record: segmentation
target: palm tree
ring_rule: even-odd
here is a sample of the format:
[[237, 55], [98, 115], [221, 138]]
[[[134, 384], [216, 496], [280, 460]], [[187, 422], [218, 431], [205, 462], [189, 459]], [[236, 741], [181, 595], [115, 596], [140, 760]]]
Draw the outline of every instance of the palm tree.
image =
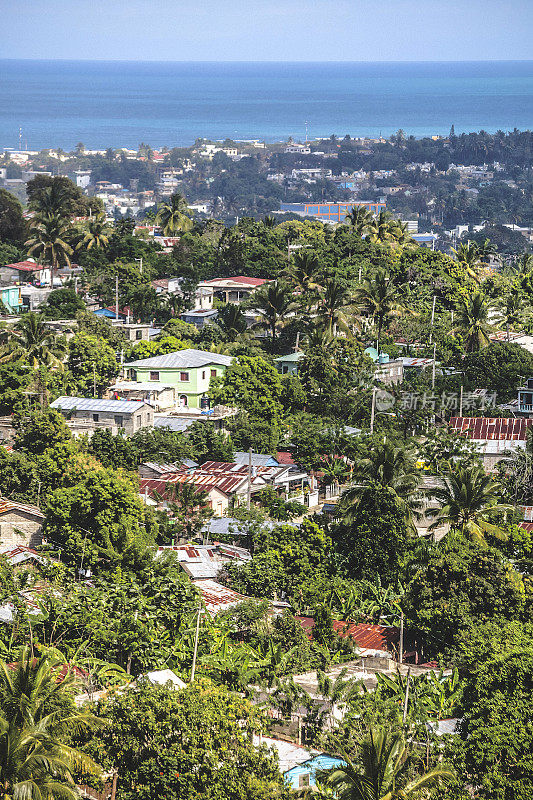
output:
[[321, 294], [321, 298], [318, 310], [319, 318], [325, 328], [335, 337], [338, 328], [346, 333], [350, 333], [349, 320], [351, 313], [351, 308], [350, 295], [348, 289], [334, 277], [325, 282]]
[[475, 352], [489, 345], [489, 335], [491, 331], [491, 326], [488, 321], [489, 309], [487, 298], [483, 296], [480, 292], [476, 293], [466, 298], [461, 300], [458, 309], [458, 318], [456, 326], [449, 332], [453, 334], [459, 333], [464, 337], [465, 345], [466, 352]]
[[28, 248], [28, 256], [36, 256], [51, 266], [51, 286], [54, 287], [55, 270], [61, 265], [70, 265], [70, 260], [73, 250], [67, 241], [69, 230], [69, 222], [59, 215], [36, 216], [31, 225], [33, 236], [25, 243]]
[[335, 768], [327, 775], [327, 784], [335, 789], [337, 800], [398, 800], [425, 796], [428, 788], [438, 785], [440, 781], [446, 782], [452, 779], [454, 774], [450, 768], [445, 765], [440, 765], [411, 779], [408, 774], [412, 761], [403, 733], [392, 732], [385, 729], [370, 727], [366, 736], [358, 747], [357, 760], [353, 761], [345, 757], [346, 764]]
[[338, 485], [344, 483], [350, 475], [350, 470], [347, 464], [343, 458], [338, 458], [330, 457], [321, 462], [320, 469], [323, 475], [323, 482], [327, 485]]
[[105, 216], [101, 214], [92, 218], [89, 222], [86, 230], [81, 234], [80, 239], [76, 247], [78, 250], [84, 247], [88, 250], [93, 249], [105, 249], [109, 241], [109, 238], [105, 223]]
[[478, 252], [480, 263], [484, 266], [488, 266], [490, 262], [490, 258], [496, 255], [497, 251], [497, 247], [493, 244], [489, 238], [485, 238], [483, 242], [478, 244]]
[[64, 219], [69, 217], [71, 212], [72, 202], [63, 184], [59, 180], [55, 180], [50, 186], [42, 189], [32, 196], [29, 203], [29, 208], [36, 213], [36, 217], [43, 219], [47, 217], [60, 217]]
[[313, 321], [306, 326], [303, 342], [303, 347], [305, 351], [313, 351], [319, 349], [327, 351], [334, 341], [334, 337], [333, 333], [328, 326], [324, 322], [320, 323]]
[[400, 316], [405, 309], [399, 300], [399, 291], [385, 271], [381, 268], [376, 270], [372, 276], [363, 280], [362, 285], [355, 290], [355, 304], [359, 311], [368, 313], [378, 329], [377, 342], [378, 353], [380, 352], [381, 336], [383, 328], [392, 318]]
[[276, 340], [278, 327], [282, 326], [287, 317], [296, 310], [297, 306], [293, 300], [291, 291], [287, 285], [278, 280], [263, 285], [259, 290], [254, 293], [251, 301], [255, 312], [260, 316], [261, 320], [253, 325], [257, 328], [267, 328], [270, 330], [272, 341]]
[[488, 522], [487, 518], [490, 514], [512, 510], [512, 506], [498, 503], [502, 488], [501, 484], [485, 474], [482, 467], [474, 465], [465, 465], [455, 464], [450, 465], [444, 478], [444, 485], [431, 491], [431, 496], [439, 501], [441, 508], [428, 510], [428, 516], [436, 516], [436, 520], [429, 527], [429, 531], [444, 525], [449, 525], [454, 529], [480, 543], [484, 541], [484, 534], [487, 533], [501, 539], [506, 539], [506, 534], [499, 527]]
[[467, 276], [479, 283], [479, 269], [482, 264], [479, 247], [477, 243], [472, 241], [465, 242], [461, 243], [457, 249], [453, 249], [453, 251], [459, 264], [465, 271]]
[[0, 660], [0, 711], [8, 717], [11, 722], [19, 726], [39, 724], [44, 719], [48, 720], [48, 725], [53, 725], [55, 733], [76, 730], [87, 726], [94, 721], [93, 716], [81, 711], [72, 712], [64, 702], [65, 698], [71, 697], [80, 689], [80, 679], [74, 670], [70, 668], [62, 654], [53, 648], [46, 649], [40, 655], [36, 655], [31, 647], [25, 646], [21, 651], [17, 662], [9, 665]]
[[18, 663], [9, 665], [0, 661], [0, 783], [3, 800], [76, 800], [79, 796], [72, 774], [76, 772], [99, 774], [99, 768], [90, 758], [75, 748], [67, 746], [62, 740], [65, 735], [74, 733], [86, 727], [100, 724], [96, 718], [84, 712], [80, 712], [67, 702], [72, 697], [77, 681], [61, 656], [45, 653], [37, 658], [29, 646], [22, 649]]
[[363, 206], [355, 206], [346, 216], [343, 224], [349, 225], [353, 232], [362, 237], [371, 229], [374, 218], [372, 214]]
[[180, 232], [185, 232], [191, 230], [193, 226], [193, 222], [187, 214], [190, 213], [184, 196], [179, 193], [175, 193], [170, 197], [170, 201], [162, 204], [159, 206], [156, 217], [156, 224], [160, 225], [165, 236], [173, 236]]
[[368, 226], [368, 232], [367, 239], [374, 243], [383, 243], [389, 241], [393, 236], [393, 231], [394, 229], [390, 213], [386, 211], [380, 211], [376, 218], [375, 216]]
[[300, 290], [304, 296], [308, 297], [311, 293], [319, 288], [319, 282], [321, 270], [319, 259], [316, 253], [304, 250], [301, 250], [296, 253], [286, 273], [287, 277], [295, 288]]
[[524, 308], [524, 297], [514, 290], [505, 297], [503, 307], [498, 315], [498, 320], [505, 324], [507, 343], [510, 341], [510, 329], [518, 325], [521, 321]]
[[38, 725], [20, 728], [13, 724], [0, 711], [0, 780], [2, 788], [1, 800], [72, 800], [78, 800], [79, 793], [72, 776], [72, 772], [81, 771], [97, 774], [99, 770], [90, 759], [79, 751], [57, 742], [48, 732], [44, 722]]
[[353, 480], [355, 485], [348, 489], [342, 496], [341, 504], [345, 512], [346, 519], [350, 520], [355, 514], [357, 506], [369, 483], [373, 482], [390, 489], [394, 494], [405, 515], [407, 521], [411, 526], [413, 515], [418, 515], [421, 504], [419, 491], [421, 482], [420, 472], [416, 467], [416, 454], [411, 448], [403, 446], [398, 448], [385, 437], [381, 441], [371, 447], [366, 457], [355, 462], [353, 473]]
[[515, 270], [522, 275], [526, 275], [533, 270], [533, 254], [525, 252], [520, 257], [515, 263]]
[[217, 326], [224, 336], [226, 340], [233, 341], [246, 332], [247, 328], [246, 320], [238, 304], [228, 303], [219, 311], [216, 322]]
[[272, 215], [266, 215], [262, 220], [263, 225], [267, 228], [272, 228], [276, 227], [278, 223], [277, 222], [276, 218]]
[[62, 363], [60, 357], [66, 353], [66, 347], [58, 342], [57, 336], [45, 323], [45, 317], [35, 312], [29, 312], [21, 317], [11, 328], [9, 332], [9, 340], [15, 345], [2, 360], [7, 361], [15, 360], [25, 356], [34, 368], [41, 366], [58, 365]]
[[416, 243], [409, 231], [407, 222], [403, 223], [401, 220], [397, 220], [393, 223], [391, 223], [391, 237], [398, 246], [403, 248], [404, 247], [411, 248], [416, 246]]

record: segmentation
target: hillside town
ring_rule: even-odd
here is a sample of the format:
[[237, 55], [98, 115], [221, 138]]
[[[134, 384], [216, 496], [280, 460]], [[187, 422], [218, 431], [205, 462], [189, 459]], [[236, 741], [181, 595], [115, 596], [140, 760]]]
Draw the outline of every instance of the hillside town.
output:
[[379, 800], [399, 798], [526, 800], [533, 792], [531, 705], [533, 665], [533, 215], [530, 131], [415, 140], [400, 132], [390, 139], [336, 139], [280, 143], [198, 140], [192, 148], [155, 151], [143, 143], [137, 151], [5, 151], [0, 162], [0, 731], [27, 759], [0, 756], [6, 798], [144, 800], [297, 798]]
[[419, 140], [400, 131], [389, 138], [349, 137], [267, 143], [259, 140], [215, 142], [199, 139], [191, 147], [154, 149], [142, 142], [137, 150], [126, 149], [89, 150], [80, 142], [70, 154], [59, 149], [42, 151], [22, 150], [23, 131], [20, 136], [20, 150], [5, 149], [0, 158], [0, 185], [25, 202], [25, 183], [39, 176], [67, 176], [104, 210], [109, 221], [127, 217], [153, 221], [158, 204], [177, 192], [186, 195], [196, 220], [215, 218], [233, 224], [239, 217], [275, 214], [278, 220], [310, 217], [331, 222], [341, 221], [354, 202], [372, 211], [386, 209], [402, 220], [420, 245], [450, 253], [467, 233], [480, 242], [489, 237], [502, 257], [508, 261], [532, 243], [533, 217], [531, 162], [533, 139], [531, 132], [455, 134], [453, 126], [448, 137], [434, 136]]

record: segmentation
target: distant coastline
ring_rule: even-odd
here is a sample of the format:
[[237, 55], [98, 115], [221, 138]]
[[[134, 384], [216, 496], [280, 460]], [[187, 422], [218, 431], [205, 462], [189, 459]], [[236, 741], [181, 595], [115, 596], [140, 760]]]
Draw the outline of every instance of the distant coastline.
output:
[[0, 64], [0, 148], [19, 146], [19, 129], [22, 129], [22, 144], [33, 150], [55, 147], [71, 150], [80, 140], [89, 148], [137, 147], [142, 140], [155, 148], [191, 145], [197, 137], [216, 139], [261, 139], [268, 142], [305, 138], [306, 128], [310, 137], [345, 136], [389, 136], [399, 128], [414, 136], [446, 135], [453, 123], [458, 134], [482, 129], [489, 131], [533, 128], [533, 61], [449, 62], [202, 62], [43, 61], [1, 59]]

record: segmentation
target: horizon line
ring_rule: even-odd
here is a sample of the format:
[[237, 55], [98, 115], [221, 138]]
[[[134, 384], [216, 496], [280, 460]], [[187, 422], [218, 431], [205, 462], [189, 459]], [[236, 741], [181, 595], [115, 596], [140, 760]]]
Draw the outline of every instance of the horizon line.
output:
[[83, 58], [23, 58], [12, 56], [0, 56], [0, 61], [33, 62], [76, 62], [99, 63], [116, 63], [191, 64], [490, 64], [526, 64], [533, 63], [533, 59], [437, 59], [433, 60], [425, 59], [354, 60], [344, 59], [305, 60], [301, 59], [292, 60], [264, 59], [253, 60], [249, 59], [185, 59], [179, 60], [169, 59]]

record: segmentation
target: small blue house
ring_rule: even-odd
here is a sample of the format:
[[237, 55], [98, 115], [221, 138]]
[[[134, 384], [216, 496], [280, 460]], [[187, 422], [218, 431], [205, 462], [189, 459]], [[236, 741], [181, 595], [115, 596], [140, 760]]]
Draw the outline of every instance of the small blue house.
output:
[[345, 764], [346, 762], [339, 758], [330, 756], [326, 754], [320, 754], [296, 766], [284, 773], [284, 776], [288, 781], [292, 789], [297, 789], [304, 788], [308, 786], [312, 787], [316, 786], [316, 773], [323, 770], [328, 770]]

